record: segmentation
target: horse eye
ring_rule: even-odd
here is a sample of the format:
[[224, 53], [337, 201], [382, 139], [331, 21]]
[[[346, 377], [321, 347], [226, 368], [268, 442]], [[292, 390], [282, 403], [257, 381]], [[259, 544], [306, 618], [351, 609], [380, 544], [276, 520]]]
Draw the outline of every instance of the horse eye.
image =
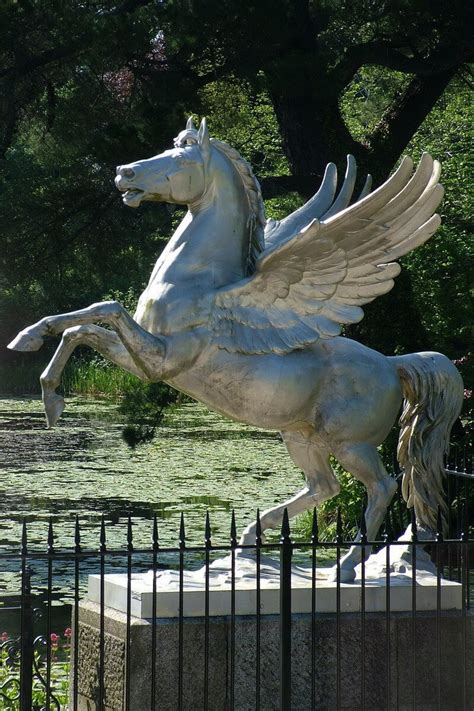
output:
[[185, 142], [186, 145], [195, 145], [196, 143], [195, 139], [188, 138]]

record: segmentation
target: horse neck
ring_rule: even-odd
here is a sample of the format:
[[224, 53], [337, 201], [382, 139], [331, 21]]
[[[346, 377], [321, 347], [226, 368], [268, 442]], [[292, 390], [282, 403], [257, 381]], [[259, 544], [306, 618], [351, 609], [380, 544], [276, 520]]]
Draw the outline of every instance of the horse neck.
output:
[[246, 264], [248, 244], [249, 214], [249, 205], [242, 182], [234, 168], [229, 165], [226, 171], [220, 170], [213, 174], [213, 178], [201, 199], [189, 206], [188, 212], [171, 239], [157, 263], [154, 273], [164, 281], [195, 280], [202, 286], [207, 285], [216, 288], [241, 279], [246, 275]]

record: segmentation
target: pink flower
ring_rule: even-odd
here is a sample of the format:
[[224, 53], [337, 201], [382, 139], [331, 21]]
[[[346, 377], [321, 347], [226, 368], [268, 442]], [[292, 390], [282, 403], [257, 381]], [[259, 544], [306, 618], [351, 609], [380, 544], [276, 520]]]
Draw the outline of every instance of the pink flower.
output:
[[72, 634], [72, 629], [68, 627], [64, 631], [64, 636], [67, 638], [71, 638]]
[[9, 636], [7, 632], [2, 632], [0, 636], [0, 642], [4, 642], [8, 640], [9, 638]]
[[55, 633], [51, 633], [50, 635], [50, 639], [53, 645], [58, 643], [60, 639], [59, 635], [58, 635]]

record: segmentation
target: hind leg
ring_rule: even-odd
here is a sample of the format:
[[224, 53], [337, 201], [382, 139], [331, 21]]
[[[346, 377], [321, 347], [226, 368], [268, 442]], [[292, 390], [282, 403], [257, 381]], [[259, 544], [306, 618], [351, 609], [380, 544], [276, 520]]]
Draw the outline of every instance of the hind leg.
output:
[[[375, 445], [366, 443], [360, 443], [343, 446], [333, 452], [342, 466], [366, 486], [368, 497], [368, 502], [365, 516], [368, 540], [374, 540], [386, 514], [387, 509], [397, 488], [396, 481], [386, 472]], [[362, 551], [360, 546], [353, 546], [347, 554], [342, 557], [340, 565], [341, 582], [352, 582], [355, 578], [355, 566], [361, 562]], [[355, 539], [360, 541], [360, 531]], [[366, 558], [370, 554], [370, 550], [366, 550]]]
[[[290, 499], [262, 513], [260, 519], [263, 531], [281, 526], [283, 515], [286, 507], [290, 518], [312, 508], [339, 493], [340, 486], [329, 464], [329, 451], [324, 448], [310, 437], [298, 432], [281, 432], [282, 436], [292, 459], [296, 466], [303, 470], [307, 484], [303, 489]], [[240, 543], [245, 544], [255, 544], [256, 522], [252, 522], [243, 532]]]

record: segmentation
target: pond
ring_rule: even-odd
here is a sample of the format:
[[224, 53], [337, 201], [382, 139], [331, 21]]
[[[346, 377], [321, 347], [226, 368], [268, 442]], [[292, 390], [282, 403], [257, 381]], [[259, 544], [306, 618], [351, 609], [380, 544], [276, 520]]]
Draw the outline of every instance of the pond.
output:
[[[182, 404], [171, 414], [152, 442], [130, 450], [121, 437], [122, 427], [116, 406], [108, 400], [68, 398], [66, 411], [54, 430], [46, 430], [41, 399], [12, 398], [0, 400], [0, 552], [19, 551], [23, 519], [27, 521], [29, 550], [46, 551], [48, 521], [52, 519], [57, 549], [73, 546], [75, 517], [79, 516], [83, 547], [97, 551], [100, 519], [105, 514], [108, 548], [123, 548], [126, 544], [126, 523], [129, 511], [133, 516], [134, 547], [150, 547], [153, 514], [157, 514], [160, 542], [163, 547], [177, 545], [180, 515], [184, 511], [187, 541], [190, 545], [203, 543], [206, 510], [210, 512], [213, 543], [228, 543], [231, 511], [235, 509], [238, 531], [255, 517], [257, 506], [262, 510], [291, 496], [303, 485], [302, 474], [292, 463], [277, 433], [259, 430], [227, 420], [197, 404]], [[13, 564], [0, 569], [0, 593], [18, 591], [18, 566]], [[84, 565], [83, 575], [98, 564], [96, 560]], [[59, 565], [58, 580], [65, 579], [66, 573]]]

